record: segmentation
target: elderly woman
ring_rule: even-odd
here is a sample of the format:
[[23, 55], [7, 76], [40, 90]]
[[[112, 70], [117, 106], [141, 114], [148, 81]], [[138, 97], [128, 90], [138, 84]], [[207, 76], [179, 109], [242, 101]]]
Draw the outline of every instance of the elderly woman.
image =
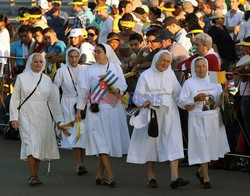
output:
[[[61, 67], [57, 72], [55, 77], [54, 82], [58, 89], [61, 87], [62, 91], [61, 106], [63, 114], [65, 124], [74, 121], [76, 111], [74, 107], [77, 101], [77, 97], [79, 93], [78, 86], [83, 75], [84, 71], [86, 67], [78, 65], [79, 60], [80, 56], [80, 50], [74, 47], [70, 47], [66, 52], [66, 66]], [[83, 133], [80, 138], [76, 143], [70, 141], [75, 139], [71, 137], [76, 137], [77, 133], [78, 126], [76, 124], [74, 127], [67, 130], [71, 135], [70, 137], [66, 137], [63, 133], [62, 136], [61, 147], [68, 149], [73, 149], [73, 153], [74, 155], [77, 168], [77, 174], [82, 175], [87, 172], [84, 166], [85, 144], [85, 137]], [[81, 122], [81, 130], [83, 127], [82, 120]], [[83, 130], [80, 131], [83, 132]]]
[[59, 159], [59, 155], [52, 120], [52, 116], [57, 123], [63, 119], [56, 93], [50, 78], [41, 72], [45, 69], [45, 60], [39, 53], [35, 53], [29, 57], [26, 65], [25, 72], [19, 75], [18, 75], [10, 103], [10, 121], [14, 129], [19, 129], [21, 138], [21, 154], [20, 158], [24, 160], [28, 160], [29, 170], [30, 174], [29, 183], [31, 185], [36, 185], [42, 183], [37, 176], [39, 167], [40, 160]]
[[212, 47], [213, 41], [212, 43], [212, 38], [207, 34], [206, 33], [202, 33], [195, 36], [195, 38], [194, 43], [196, 47], [196, 54], [193, 56], [192, 56], [184, 61], [179, 63], [178, 65], [178, 69], [183, 70], [190, 70], [191, 68], [191, 63], [193, 59], [199, 56], [202, 57], [206, 58], [208, 62], [208, 70], [211, 71], [220, 71], [220, 60], [219, 56], [214, 50]]
[[[81, 117], [80, 110], [84, 110], [83, 109], [87, 103], [86, 124], [86, 155], [99, 155], [99, 164], [96, 179], [96, 184], [101, 185], [108, 185], [113, 188], [116, 184], [112, 170], [110, 157], [122, 157], [123, 154], [127, 154], [129, 142], [129, 134], [124, 109], [120, 101], [116, 102], [117, 98], [124, 93], [127, 87], [120, 65], [120, 62], [110, 46], [105, 44], [98, 44], [94, 49], [96, 62], [87, 68], [83, 75], [80, 85], [81, 91], [77, 103], [77, 108], [76, 121], [80, 121]], [[107, 87], [107, 82], [100, 80], [99, 76], [106, 74], [106, 77], [114, 76], [110, 78], [113, 82], [117, 81], [115, 86], [111, 93]], [[108, 176], [108, 180], [105, 179], [103, 174], [105, 169], [106, 169]]]
[[180, 105], [189, 111], [188, 128], [188, 157], [190, 165], [197, 164], [201, 164], [200, 170], [196, 172], [196, 176], [197, 176], [201, 184], [202, 188], [206, 189], [210, 189], [210, 179], [208, 173], [208, 163], [212, 160], [218, 160], [219, 157], [224, 157], [224, 154], [230, 151], [229, 148], [226, 134], [225, 129], [221, 116], [219, 107], [216, 107], [216, 103], [219, 97], [222, 92], [222, 88], [220, 84], [210, 83], [208, 75], [208, 62], [206, 58], [202, 57], [196, 57], [192, 62], [191, 71], [192, 77], [185, 82], [182, 89], [180, 96]]
[[[181, 88], [174, 73], [171, 68], [172, 56], [167, 50], [162, 50], [155, 55], [153, 59], [151, 68], [142, 73], [137, 84], [134, 97], [133, 98], [135, 104], [144, 106], [140, 113], [133, 121], [134, 129], [131, 140], [128, 153], [127, 162], [141, 164], [147, 163], [148, 185], [151, 188], [157, 188], [157, 183], [154, 168], [155, 162], [161, 162], [170, 161], [171, 173], [171, 188], [174, 189], [189, 184], [189, 181], [179, 178], [178, 169], [178, 159], [184, 158], [183, 149], [182, 134], [179, 113], [176, 103], [178, 103], [179, 95]], [[150, 111], [148, 107], [154, 106], [157, 116], [159, 130], [159, 134], [157, 138], [149, 137], [148, 132], [148, 116]]]

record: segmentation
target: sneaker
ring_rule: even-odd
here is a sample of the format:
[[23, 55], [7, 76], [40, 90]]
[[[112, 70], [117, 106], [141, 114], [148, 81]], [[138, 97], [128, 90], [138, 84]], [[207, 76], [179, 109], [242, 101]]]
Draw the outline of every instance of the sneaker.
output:
[[172, 189], [177, 189], [179, 187], [185, 186], [189, 184], [189, 181], [187, 180], [183, 180], [183, 179], [178, 177], [176, 181], [172, 181], [172, 183], [170, 185]]
[[152, 178], [152, 179], [148, 181], [148, 187], [151, 188], [157, 188], [158, 187], [157, 182], [156, 180]]

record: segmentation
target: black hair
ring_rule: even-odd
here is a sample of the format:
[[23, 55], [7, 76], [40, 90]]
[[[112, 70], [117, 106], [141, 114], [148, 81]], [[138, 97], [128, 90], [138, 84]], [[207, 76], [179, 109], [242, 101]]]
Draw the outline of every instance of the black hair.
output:
[[129, 42], [133, 40], [138, 40], [140, 43], [143, 42], [143, 36], [141, 34], [137, 33], [132, 33], [134, 34], [131, 34], [129, 38]]
[[136, 13], [140, 15], [142, 15], [146, 13], [144, 9], [140, 7], [138, 7], [133, 11]]
[[43, 29], [39, 26], [37, 26], [32, 29], [32, 33], [41, 32], [39, 33], [43, 34]]
[[96, 35], [99, 35], [98, 29], [94, 26], [89, 26], [91, 27], [87, 27], [86, 30], [87, 31], [90, 29], [94, 31]]
[[114, 32], [111, 32], [107, 35], [107, 39], [114, 38], [118, 38], [118, 34]]
[[119, 4], [118, 8], [119, 10], [119, 14], [122, 14], [123, 10], [123, 7], [125, 9], [128, 4], [131, 4], [131, 2], [124, 0], [126, 1], [120, 1]]
[[150, 11], [158, 18], [162, 17], [161, 16], [161, 10], [159, 8], [155, 7], [152, 7], [148, 10]]
[[33, 27], [29, 25], [21, 25], [18, 31], [18, 34], [25, 32], [30, 33], [34, 32], [33, 31]]
[[104, 45], [102, 44], [97, 44], [96, 47], [101, 47], [105, 54], [106, 54], [106, 49]]
[[25, 7], [20, 7], [18, 10], [18, 14], [20, 17], [24, 17], [24, 14], [29, 12], [29, 8]]
[[121, 19], [121, 21], [134, 21], [133, 16], [129, 13], [127, 13], [123, 15]]
[[157, 30], [149, 30], [146, 34], [147, 38], [149, 36], [155, 36], [156, 37], [157, 36], [159, 31]]
[[7, 23], [8, 18], [3, 14], [0, 14], [0, 22], [4, 22], [5, 26]]
[[247, 11], [246, 10], [244, 15], [245, 21], [249, 21], [248, 20], [250, 17], [250, 10]]
[[33, 7], [29, 9], [29, 14], [38, 15], [42, 14], [41, 9], [37, 7]]

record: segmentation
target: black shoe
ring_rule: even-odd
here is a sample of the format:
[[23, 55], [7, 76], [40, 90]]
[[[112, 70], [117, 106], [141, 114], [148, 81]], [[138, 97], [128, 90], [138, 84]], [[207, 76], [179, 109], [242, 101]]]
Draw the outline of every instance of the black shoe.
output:
[[148, 181], [148, 187], [151, 188], [157, 188], [158, 187], [157, 182], [156, 180], [152, 178], [152, 179]]
[[201, 185], [203, 185], [203, 177], [200, 176], [200, 172], [198, 170], [195, 174], [196, 176], [199, 180]]
[[78, 175], [80, 176], [87, 173], [87, 171], [85, 167], [83, 166], [79, 166], [77, 172]]
[[115, 182], [114, 178], [111, 178], [108, 182], [109, 186], [111, 187], [115, 187], [116, 186], [116, 182]]
[[177, 189], [179, 187], [185, 186], [189, 184], [189, 181], [188, 180], [184, 180], [181, 178], [177, 178], [177, 180], [176, 181], [172, 181], [172, 183], [170, 185], [172, 189]]
[[108, 185], [109, 183], [107, 179], [103, 178], [101, 179], [97, 177], [96, 180], [96, 184], [99, 185]]
[[202, 186], [203, 189], [210, 189], [211, 187], [210, 181], [206, 182], [204, 182]]

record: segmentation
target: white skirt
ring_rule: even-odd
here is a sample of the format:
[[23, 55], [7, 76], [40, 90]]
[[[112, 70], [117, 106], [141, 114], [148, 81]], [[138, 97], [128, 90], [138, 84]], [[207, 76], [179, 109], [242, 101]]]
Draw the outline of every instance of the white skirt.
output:
[[224, 125], [222, 121], [220, 112], [215, 113], [203, 116], [197, 116], [189, 115], [188, 126], [188, 159], [190, 165], [210, 162], [212, 160], [218, 160], [219, 157], [224, 157], [225, 153], [230, 151]]

